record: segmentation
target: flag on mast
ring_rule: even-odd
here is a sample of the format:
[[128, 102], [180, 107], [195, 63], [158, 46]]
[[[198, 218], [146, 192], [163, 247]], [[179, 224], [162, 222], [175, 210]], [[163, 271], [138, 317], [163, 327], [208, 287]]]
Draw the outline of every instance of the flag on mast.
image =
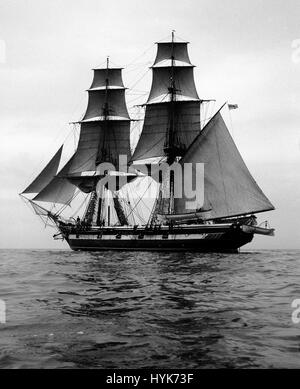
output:
[[229, 110], [233, 110], [238, 109], [238, 104], [228, 104], [228, 106]]

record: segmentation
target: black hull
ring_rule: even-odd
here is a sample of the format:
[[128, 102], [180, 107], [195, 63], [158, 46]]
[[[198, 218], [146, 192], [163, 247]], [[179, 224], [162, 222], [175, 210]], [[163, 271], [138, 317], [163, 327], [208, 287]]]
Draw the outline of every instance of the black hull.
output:
[[90, 240], [86, 240], [80, 243], [72, 241], [68, 242], [72, 250], [91, 251], [107, 251], [111, 250], [128, 251], [182, 251], [205, 252], [220, 252], [237, 253], [239, 248], [252, 240], [227, 241], [213, 240], [208, 241], [204, 241], [182, 242], [178, 241], [176, 244], [168, 242], [142, 242], [138, 241], [118, 242], [113, 241], [107, 242], [95, 242]]
[[253, 237], [253, 233], [245, 233], [239, 228], [233, 228], [233, 226], [205, 227], [199, 227], [179, 229], [175, 231], [162, 231], [158, 232], [153, 230], [147, 231], [128, 229], [94, 229], [83, 231], [75, 231], [64, 235], [69, 245], [73, 250], [92, 251], [105, 251], [109, 250], [132, 251], [183, 251], [206, 252], [237, 252], [240, 247], [252, 241]]

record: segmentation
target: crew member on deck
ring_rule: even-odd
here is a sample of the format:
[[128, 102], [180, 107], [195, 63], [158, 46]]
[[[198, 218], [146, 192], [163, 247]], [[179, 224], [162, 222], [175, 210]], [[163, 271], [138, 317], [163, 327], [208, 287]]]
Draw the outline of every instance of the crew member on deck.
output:
[[255, 215], [253, 213], [251, 216], [251, 225], [256, 226], [257, 224], [257, 219]]

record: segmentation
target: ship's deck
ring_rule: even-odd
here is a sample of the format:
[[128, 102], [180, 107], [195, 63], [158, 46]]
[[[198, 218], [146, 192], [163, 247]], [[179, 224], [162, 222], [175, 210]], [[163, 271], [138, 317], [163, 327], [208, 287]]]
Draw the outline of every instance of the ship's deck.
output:
[[157, 235], [165, 233], [175, 234], [179, 234], [183, 233], [187, 234], [204, 233], [227, 232], [235, 226], [231, 223], [224, 224], [206, 224], [184, 225], [169, 227], [171, 226], [156, 226], [152, 227], [140, 226], [75, 226], [77, 225], [69, 226], [65, 226], [60, 229], [75, 233], [96, 235], [100, 233], [106, 235], [106, 234], [111, 235], [111, 234], [138, 235], [142, 233], [146, 235]]

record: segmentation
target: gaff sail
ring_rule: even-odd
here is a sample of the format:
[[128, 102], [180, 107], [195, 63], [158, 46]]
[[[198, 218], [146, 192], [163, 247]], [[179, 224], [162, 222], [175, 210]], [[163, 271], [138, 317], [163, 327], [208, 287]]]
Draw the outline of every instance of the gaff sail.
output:
[[[206, 210], [210, 209], [208, 219], [229, 217], [274, 210], [274, 207], [260, 188], [252, 176], [242, 158], [235, 144], [219, 111], [204, 128], [188, 149], [180, 162], [183, 168], [185, 163], [192, 163], [193, 174], [195, 177], [196, 167], [196, 163], [204, 163], [204, 203], [202, 209]], [[194, 199], [187, 199], [183, 194], [183, 198], [174, 198], [174, 214], [186, 214], [190, 212], [186, 208], [186, 202]], [[194, 212], [199, 211], [195, 208]]]

